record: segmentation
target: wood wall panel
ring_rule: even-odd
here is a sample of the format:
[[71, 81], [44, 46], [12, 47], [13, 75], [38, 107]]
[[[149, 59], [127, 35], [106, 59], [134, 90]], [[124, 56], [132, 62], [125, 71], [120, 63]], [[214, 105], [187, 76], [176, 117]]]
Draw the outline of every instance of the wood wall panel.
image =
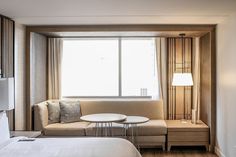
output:
[[14, 21], [4, 18], [2, 20], [2, 55], [2, 71], [3, 77], [14, 77]]
[[[14, 77], [14, 21], [6, 17], [0, 15], [0, 61], [1, 77], [5, 77], [6, 78], [10, 77]], [[15, 126], [14, 117], [14, 110], [10, 110], [12, 111], [7, 111], [7, 114], [9, 121], [10, 130], [14, 130]]]
[[193, 36], [198, 36], [206, 33], [212, 30], [215, 26], [216, 25], [173, 25], [147, 24], [128, 24], [126, 25], [72, 25], [66, 25], [36, 26], [29, 26], [27, 27], [28, 31], [42, 33], [50, 35], [58, 36], [62, 35], [62, 37], [65, 32], [74, 32], [72, 33], [81, 32], [89, 32], [87, 33], [96, 32], [145, 32], [150, 34], [150, 32], [165, 32], [168, 34], [172, 32], [174, 33], [175, 31], [175, 36], [179, 36], [179, 32], [188, 34], [186, 35], [193, 34], [191, 35], [196, 34]]
[[[210, 43], [210, 33], [208, 33], [208, 34], [200, 38], [200, 42], [201, 48], [200, 47], [201, 57], [200, 62], [201, 62], [200, 66], [201, 76], [200, 80], [201, 80], [201, 92], [200, 106], [201, 108], [200, 117], [202, 121], [209, 125], [210, 123], [210, 112], [209, 114], [210, 109], [210, 105], [207, 105], [211, 103], [211, 96], [210, 98], [211, 92], [211, 66], [211, 62]], [[204, 96], [207, 95], [209, 96]]]
[[[27, 115], [28, 119], [27, 126], [28, 129], [31, 129], [31, 121], [32, 111], [31, 107], [32, 107], [31, 97], [31, 93], [30, 92], [32, 87], [31, 74], [32, 69], [31, 60], [31, 49], [30, 45], [32, 45], [31, 36], [31, 34], [35, 32], [50, 36], [69, 36], [70, 34], [71, 33], [82, 32], [82, 34], [89, 32], [91, 35], [91, 32], [99, 32], [106, 33], [111, 32], [111, 36], [113, 32], [123, 32], [127, 35], [127, 32], [133, 32], [138, 33], [134, 35], [136, 35], [141, 32], [142, 34], [142, 32], [147, 36], [156, 36], [155, 32], [165, 32], [164, 34], [170, 35], [168, 34], [173, 33], [179, 35], [177, 34], [184, 32], [188, 34], [188, 32], [196, 33], [197, 31], [197, 36], [205, 34], [212, 31], [215, 27], [215, 25], [98, 25], [100, 26], [94, 25], [85, 26], [87, 25], [83, 25], [79, 26], [28, 26], [27, 29], [27, 35], [26, 39], [27, 41], [26, 50], [27, 48], [26, 54], [26, 58], [27, 64], [26, 69], [27, 75], [26, 73], [27, 85]], [[214, 112], [214, 108], [213, 111], [209, 109], [209, 112]], [[212, 63], [213, 64], [209, 66], [217, 66]], [[211, 99], [211, 102], [213, 102], [213, 99]], [[210, 81], [214, 82], [213, 80]]]
[[27, 91], [27, 100], [28, 98], [27, 105], [27, 130], [32, 130], [32, 106], [37, 103], [44, 101], [47, 99], [47, 38], [44, 36], [40, 34], [36, 33], [30, 33], [30, 49], [29, 53], [27, 57], [27, 65], [29, 70], [27, 76]]
[[200, 119], [210, 127], [210, 150], [214, 152], [215, 140], [216, 119], [216, 62], [215, 41], [215, 32], [214, 30], [200, 38], [200, 87], [201, 85], [200, 94], [201, 92], [200, 99]]
[[182, 73], [187, 72], [191, 73], [192, 69], [192, 38], [184, 38], [183, 40], [185, 44], [184, 51], [184, 55], [182, 52], [182, 39], [180, 38], [167, 38], [168, 52], [167, 50], [168, 56], [168, 91], [168, 119], [174, 120], [175, 119], [191, 119], [192, 96], [192, 87], [190, 87], [172, 86], [173, 74], [174, 73]]
[[[1, 43], [2, 39], [2, 30], [1, 32], [2, 28], [2, 18], [0, 15], [0, 72], [1, 75], [2, 68], [2, 41]], [[3, 76], [0, 75], [0, 76], [1, 77]]]

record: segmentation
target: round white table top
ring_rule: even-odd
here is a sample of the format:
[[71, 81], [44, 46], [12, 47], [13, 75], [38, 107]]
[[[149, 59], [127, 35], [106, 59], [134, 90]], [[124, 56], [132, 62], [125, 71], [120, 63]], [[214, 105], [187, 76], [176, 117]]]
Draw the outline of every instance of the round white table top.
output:
[[126, 120], [125, 120], [118, 123], [127, 124], [138, 124], [145, 123], [149, 121], [149, 118], [140, 116], [127, 116]]
[[108, 113], [101, 113], [97, 114], [93, 114], [87, 115], [80, 117], [81, 120], [89, 122], [98, 123], [103, 123], [116, 122], [123, 121], [125, 120], [127, 116], [122, 114]]

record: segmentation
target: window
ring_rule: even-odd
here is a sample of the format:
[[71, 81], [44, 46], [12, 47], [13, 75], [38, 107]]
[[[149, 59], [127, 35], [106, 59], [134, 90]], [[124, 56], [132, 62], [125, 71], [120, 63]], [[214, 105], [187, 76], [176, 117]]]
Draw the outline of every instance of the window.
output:
[[118, 40], [112, 39], [86, 39], [79, 40], [65, 40], [63, 46], [62, 76], [62, 96], [118, 96], [118, 46]]
[[63, 43], [62, 75], [62, 96], [65, 97], [75, 96], [82, 97], [149, 97], [157, 94], [158, 88], [157, 84], [156, 63], [156, 59], [155, 55], [156, 51], [155, 44], [155, 40], [152, 38], [101, 38], [103, 39], [89, 38], [85, 39], [79, 38], [81, 39], [65, 39]]
[[155, 43], [154, 39], [124, 39], [121, 44], [122, 60], [122, 96], [149, 96], [153, 95], [154, 91], [155, 90], [157, 86], [155, 84], [157, 78], [156, 74], [155, 55]]

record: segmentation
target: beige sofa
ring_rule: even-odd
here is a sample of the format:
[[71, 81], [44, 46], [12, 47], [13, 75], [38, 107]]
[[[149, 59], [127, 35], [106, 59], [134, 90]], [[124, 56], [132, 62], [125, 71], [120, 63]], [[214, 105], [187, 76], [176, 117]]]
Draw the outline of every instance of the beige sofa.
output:
[[[124, 114], [128, 116], [134, 115], [147, 117], [151, 120], [146, 123], [138, 125], [138, 136], [136, 139], [138, 144], [142, 147], [150, 147], [161, 146], [165, 149], [165, 144], [167, 131], [167, 127], [164, 120], [163, 110], [163, 106], [162, 101], [142, 101], [144, 100], [129, 101], [125, 100], [121, 101], [97, 101], [80, 101], [81, 113], [83, 115], [98, 113], [117, 113]], [[94, 130], [95, 125], [91, 123], [82, 121], [70, 123], [60, 123], [48, 124], [48, 116], [47, 101], [34, 105], [34, 122], [35, 130], [42, 130], [44, 136], [95, 136]], [[113, 136], [122, 136], [124, 132], [123, 125], [119, 124], [113, 124]], [[129, 137], [131, 135], [131, 129], [129, 129], [127, 133]], [[59, 101], [57, 100], [47, 100], [50, 101]]]

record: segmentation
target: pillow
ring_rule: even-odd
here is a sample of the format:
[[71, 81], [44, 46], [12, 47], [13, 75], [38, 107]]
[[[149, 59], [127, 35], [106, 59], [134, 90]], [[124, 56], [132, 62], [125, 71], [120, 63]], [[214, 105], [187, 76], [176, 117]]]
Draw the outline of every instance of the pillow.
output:
[[60, 116], [61, 123], [68, 123], [73, 122], [80, 121], [81, 114], [80, 109], [80, 105], [79, 101], [60, 101], [59, 104], [60, 104], [61, 118]]
[[5, 112], [0, 111], [0, 145], [4, 143], [5, 142], [10, 139], [10, 134], [8, 122], [8, 119]]
[[60, 122], [60, 109], [59, 102], [47, 102], [48, 106], [48, 122], [49, 124], [56, 123]]

